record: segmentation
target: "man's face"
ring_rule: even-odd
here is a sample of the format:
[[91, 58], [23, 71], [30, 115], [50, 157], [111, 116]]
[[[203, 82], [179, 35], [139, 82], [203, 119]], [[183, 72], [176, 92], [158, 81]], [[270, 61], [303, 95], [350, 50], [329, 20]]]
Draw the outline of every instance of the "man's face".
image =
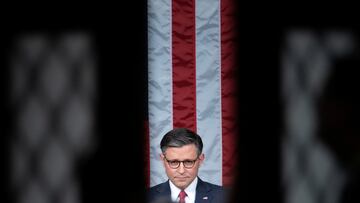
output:
[[[163, 163], [168, 177], [172, 182], [176, 186], [181, 189], [185, 189], [196, 177], [198, 173], [198, 170], [201, 164], [204, 159], [204, 155], [202, 153], [198, 158], [196, 146], [194, 144], [191, 144], [180, 147], [168, 147], [164, 154], [161, 154], [161, 158], [163, 159]], [[181, 162], [178, 168], [175, 169], [170, 167], [168, 161], [184, 161], [187, 160], [196, 160], [194, 165], [192, 168], [188, 168], [184, 167], [184, 163]]]

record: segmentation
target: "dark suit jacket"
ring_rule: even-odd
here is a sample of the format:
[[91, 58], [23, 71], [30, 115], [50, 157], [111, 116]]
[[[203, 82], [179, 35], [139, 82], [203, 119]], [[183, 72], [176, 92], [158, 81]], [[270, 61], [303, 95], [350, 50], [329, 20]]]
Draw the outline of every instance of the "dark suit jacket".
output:
[[[198, 182], [196, 188], [196, 192], [195, 203], [226, 203], [226, 197], [224, 188], [221, 186], [216, 185], [203, 181], [199, 178], [198, 177]], [[148, 201], [150, 203], [171, 203], [171, 191], [169, 183], [169, 180], [165, 182], [157, 185], [150, 188], [147, 195]]]

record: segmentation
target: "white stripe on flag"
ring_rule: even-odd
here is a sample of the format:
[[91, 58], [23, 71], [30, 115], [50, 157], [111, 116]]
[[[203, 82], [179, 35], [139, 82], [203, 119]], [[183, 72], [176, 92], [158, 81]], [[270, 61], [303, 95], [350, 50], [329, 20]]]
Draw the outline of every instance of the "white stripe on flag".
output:
[[219, 0], [197, 0], [196, 3], [196, 73], [196, 85], [197, 129], [197, 133], [203, 138], [204, 148], [205, 160], [200, 168], [199, 175], [203, 179], [222, 186], [222, 147], [221, 104], [221, 70], [220, 66], [221, 62], [220, 57], [220, 5]]
[[159, 155], [161, 153], [159, 144], [163, 135], [173, 127], [172, 111], [172, 77], [171, 42], [171, 1], [165, 0], [152, 0], [148, 2], [148, 103], [149, 117], [150, 155], [150, 187], [164, 181], [168, 179], [167, 178], [161, 161]]

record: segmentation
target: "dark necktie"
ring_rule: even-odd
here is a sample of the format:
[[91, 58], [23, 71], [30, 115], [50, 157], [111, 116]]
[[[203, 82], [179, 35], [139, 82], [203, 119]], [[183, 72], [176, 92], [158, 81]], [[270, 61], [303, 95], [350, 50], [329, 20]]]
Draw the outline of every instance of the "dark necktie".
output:
[[187, 194], [186, 194], [184, 190], [181, 190], [180, 194], [179, 192], [179, 196], [180, 198], [179, 203], [185, 203], [185, 198]]

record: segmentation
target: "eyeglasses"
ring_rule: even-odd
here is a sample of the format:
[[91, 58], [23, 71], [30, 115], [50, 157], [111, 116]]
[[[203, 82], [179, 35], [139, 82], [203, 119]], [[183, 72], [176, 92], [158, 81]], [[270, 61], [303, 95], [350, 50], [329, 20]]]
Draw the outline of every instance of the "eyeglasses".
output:
[[164, 158], [168, 163], [169, 167], [173, 169], [177, 169], [180, 165], [180, 163], [183, 163], [183, 166], [188, 169], [190, 169], [194, 167], [195, 163], [198, 159], [198, 156], [196, 159], [192, 160], [186, 160], [182, 161], [176, 160], [168, 160], [165, 156], [164, 154]]

